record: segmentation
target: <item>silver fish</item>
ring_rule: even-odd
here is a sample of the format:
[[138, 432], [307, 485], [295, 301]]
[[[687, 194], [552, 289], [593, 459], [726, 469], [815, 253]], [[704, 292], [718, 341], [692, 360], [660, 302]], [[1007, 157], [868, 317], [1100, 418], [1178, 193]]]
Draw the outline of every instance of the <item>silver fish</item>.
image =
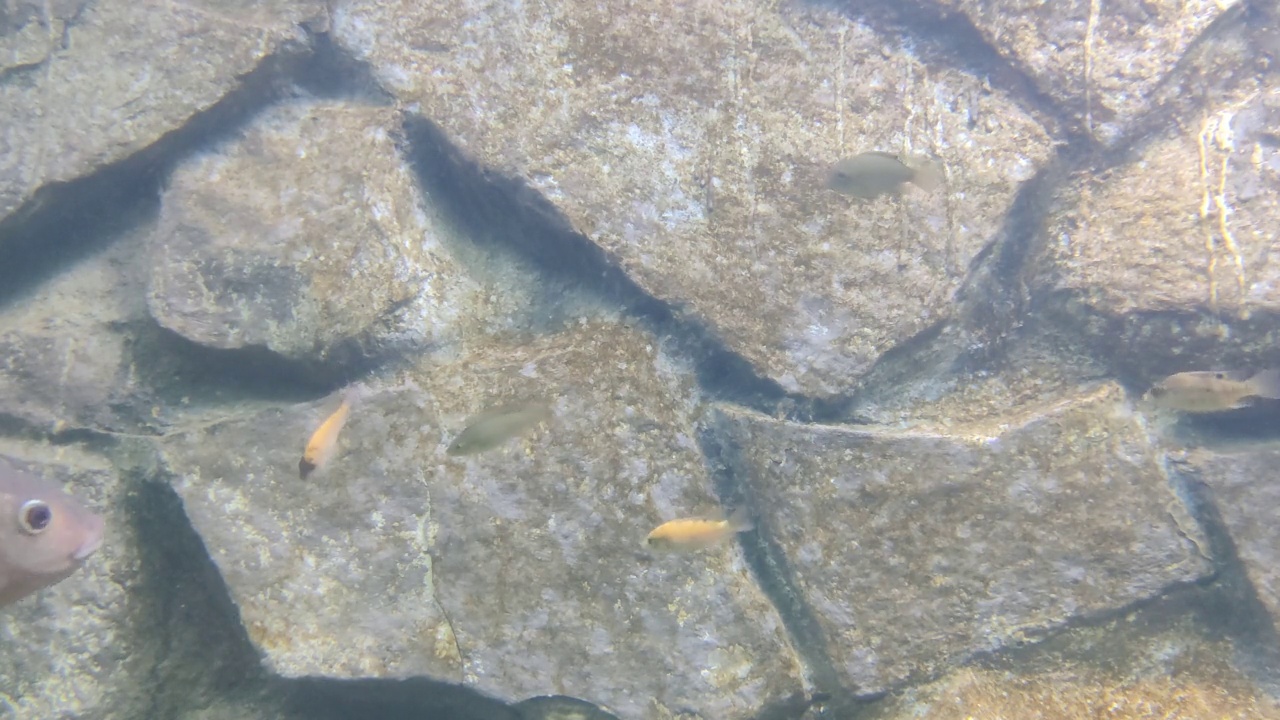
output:
[[76, 571], [103, 543], [105, 521], [53, 484], [20, 470], [0, 459], [0, 606], [8, 605], [66, 578]]
[[1147, 398], [1160, 406], [1189, 413], [1219, 412], [1247, 407], [1257, 399], [1280, 399], [1280, 369], [1268, 369], [1255, 374], [1245, 371], [1193, 371], [1174, 374], [1160, 381], [1148, 391]]
[[915, 167], [910, 166], [893, 154], [876, 151], [871, 151], [838, 161], [831, 168], [826, 181], [827, 188], [843, 194], [870, 200], [884, 194], [899, 194], [906, 183], [912, 183], [927, 191], [935, 189], [942, 181], [941, 170], [930, 161], [922, 161]]
[[448, 455], [455, 456], [474, 454], [495, 448], [510, 439], [532, 428], [552, 416], [550, 404], [545, 399], [504, 405], [481, 412], [468, 419], [466, 428], [451, 442], [446, 451]]

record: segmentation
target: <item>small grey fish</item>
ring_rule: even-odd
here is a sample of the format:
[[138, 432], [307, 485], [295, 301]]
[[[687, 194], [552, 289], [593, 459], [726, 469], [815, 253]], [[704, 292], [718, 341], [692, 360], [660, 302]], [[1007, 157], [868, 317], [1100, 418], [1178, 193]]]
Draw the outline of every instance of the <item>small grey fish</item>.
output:
[[105, 527], [104, 519], [90, 511], [55, 485], [22, 471], [0, 460], [0, 607], [10, 604], [68, 577], [102, 545]]
[[931, 191], [940, 185], [942, 178], [940, 169], [930, 161], [924, 161], [913, 167], [906, 164], [893, 154], [876, 151], [871, 151], [838, 161], [832, 167], [828, 175], [826, 184], [828, 188], [843, 194], [870, 200], [884, 194], [900, 194], [906, 183], [912, 183], [927, 191]]
[[550, 403], [544, 399], [507, 404], [484, 411], [469, 418], [466, 427], [449, 445], [446, 452], [452, 456], [459, 456], [473, 454], [496, 448], [508, 440], [525, 432], [551, 417], [552, 413]]

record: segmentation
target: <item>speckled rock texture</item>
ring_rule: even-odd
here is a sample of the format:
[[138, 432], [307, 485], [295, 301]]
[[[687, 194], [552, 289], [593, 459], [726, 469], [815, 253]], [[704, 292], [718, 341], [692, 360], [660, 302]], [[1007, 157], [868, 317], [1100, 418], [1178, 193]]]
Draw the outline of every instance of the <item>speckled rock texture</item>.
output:
[[[189, 515], [226, 580], [247, 629], [270, 669], [282, 675], [402, 677], [421, 674], [456, 680], [512, 700], [549, 691], [591, 699], [629, 718], [692, 707], [705, 717], [746, 718], [757, 706], [801, 689], [801, 670], [774, 610], [752, 580], [733, 545], [703, 556], [648, 557], [642, 550], [644, 535], [662, 521], [717, 507], [693, 433], [694, 389], [685, 373], [641, 334], [611, 325], [590, 324], [527, 344], [487, 346], [448, 364], [423, 366], [393, 382], [370, 387], [343, 432], [341, 453], [321, 474], [301, 481], [296, 464], [309, 433], [336, 406], [334, 401], [267, 412], [165, 440], [162, 452]], [[535, 431], [486, 454], [449, 458], [443, 451], [471, 414], [499, 401], [538, 396], [554, 401], [554, 419]]]
[[17, 0], [0, 13], [0, 115], [5, 116], [5, 132], [0, 134], [0, 221], [44, 186], [81, 178], [153, 145], [235, 90], [246, 73], [291, 44], [306, 43], [297, 23], [324, 17], [323, 2], [169, 2], [165, 0], [57, 0], [37, 3]]
[[1086, 394], [1044, 405], [1016, 409], [995, 420], [941, 432], [854, 429], [787, 424], [731, 408], [720, 408], [718, 424], [738, 453], [738, 474], [749, 479], [750, 491], [767, 532], [783, 548], [798, 591], [823, 629], [830, 659], [848, 687], [872, 695], [910, 678], [928, 677], [967, 657], [1040, 637], [1055, 628], [1161, 594], [1172, 585], [1200, 580], [1211, 571], [1197, 528], [1172, 491], [1141, 421], [1126, 407], [1119, 387], [1108, 385]]
[[[901, 696], [976, 659], [1017, 662], [1115, 619], [1201, 620], [1185, 598], [1220, 592], [1220, 616], [1277, 613], [1268, 521], [1274, 408], [1250, 408], [1259, 422], [1163, 417], [1136, 400], [1141, 386], [1175, 370], [1280, 366], [1276, 228], [1280, 185], [1280, 26], [1269, 3], [713, 0], [501, 2], [0, 0], [0, 451], [47, 469], [109, 517], [108, 545], [82, 573], [0, 614], [0, 719], [348, 720], [352, 717], [558, 718], [593, 704], [622, 720], [775, 720], [862, 715], [869, 695]], [[858, 201], [823, 187], [831, 163], [873, 149], [936, 162], [946, 178], [938, 189]], [[751, 507], [759, 527], [708, 553], [653, 556], [641, 541], [661, 521], [737, 508]], [[444, 451], [472, 414], [503, 401], [548, 397], [552, 420], [486, 454], [454, 458]], [[351, 381], [360, 396], [329, 466], [303, 480], [298, 457]], [[1169, 458], [1165, 448], [1213, 436], [1233, 450]], [[1205, 482], [1216, 516], [1185, 493], [1185, 473]], [[1230, 594], [1251, 582], [1264, 611]], [[1273, 636], [1230, 637], [1242, 654]], [[986, 699], [1005, 687], [984, 675], [975, 689]]]
[[[566, 213], [574, 227], [606, 249], [643, 288], [705, 319], [729, 346], [787, 389], [823, 396], [847, 391], [886, 350], [947, 318], [970, 263], [992, 238], [1019, 182], [1030, 178], [1050, 155], [1052, 138], [1011, 98], [958, 71], [925, 67], [901, 46], [834, 12], [785, 3], [666, 2], [627, 10], [587, 1], [534, 6], [372, 0], [339, 3], [334, 10], [334, 36], [352, 53], [371, 64], [380, 81], [406, 103], [415, 103], [481, 163], [527, 180]], [[835, 193], [822, 185], [829, 164], [868, 149], [940, 157], [948, 179], [943, 189], [861, 202]]]
[[153, 317], [165, 327], [193, 341], [217, 348], [265, 347], [285, 357], [302, 360], [325, 359], [336, 353], [359, 354], [358, 346], [395, 340], [423, 347], [447, 340], [457, 315], [477, 305], [477, 287], [461, 274], [442, 245], [440, 220], [429, 216], [388, 131], [395, 125], [395, 110], [301, 102], [279, 106], [259, 119], [224, 153], [202, 155], [176, 171], [166, 191], [150, 251], [151, 275], [148, 302]]
[[1047, 218], [1045, 252], [1033, 263], [1032, 291], [1045, 297], [1047, 310], [1060, 314], [1065, 323], [1105, 348], [1116, 363], [1152, 378], [1175, 371], [1239, 366], [1263, 367], [1280, 361], [1280, 254], [1275, 228], [1280, 225], [1280, 144], [1273, 131], [1280, 119], [1280, 84], [1274, 75], [1241, 84], [1228, 96], [1217, 99], [1202, 117], [1192, 118], [1144, 146], [1135, 160], [1096, 177], [1083, 177], [1063, 188], [1058, 208]]
[[1066, 0], [926, 0], [950, 11], [963, 14], [993, 47], [1031, 75], [1038, 86], [1071, 112], [1090, 134], [1107, 143], [1121, 137], [1134, 121], [1160, 100], [1164, 82], [1197, 40], [1212, 23], [1242, 4], [1237, 0]]
[[119, 331], [119, 323], [146, 315], [138, 269], [130, 262], [142, 244], [127, 241], [43, 285], [19, 302], [0, 304], [0, 413], [10, 419], [51, 432], [87, 427], [122, 432], [137, 432], [151, 419], [146, 412], [147, 397], [131, 379], [132, 360], [129, 337]]

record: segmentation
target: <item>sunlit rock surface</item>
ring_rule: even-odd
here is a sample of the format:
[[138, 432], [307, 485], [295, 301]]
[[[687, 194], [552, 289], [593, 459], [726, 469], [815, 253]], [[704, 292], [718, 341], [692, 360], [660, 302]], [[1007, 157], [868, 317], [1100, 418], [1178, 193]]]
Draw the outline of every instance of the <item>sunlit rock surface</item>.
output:
[[338, 354], [360, 356], [360, 345], [387, 342], [397, 335], [416, 348], [448, 339], [455, 318], [476, 304], [476, 286], [461, 274], [442, 245], [440, 220], [428, 215], [389, 133], [395, 122], [395, 110], [322, 103], [286, 104], [262, 116], [227, 152], [200, 156], [176, 172], [165, 194], [150, 253], [151, 277], [148, 299], [152, 315], [162, 325], [195, 342], [218, 348], [263, 346], [286, 357], [305, 360]]
[[1059, 205], [1048, 217], [1043, 255], [1032, 265], [1032, 289], [1046, 298], [1045, 307], [1108, 354], [1112, 361], [1156, 380], [1161, 375], [1183, 370], [1266, 366], [1280, 361], [1280, 248], [1275, 239], [1280, 221], [1280, 145], [1273, 131], [1280, 121], [1280, 84], [1272, 77], [1244, 83], [1228, 96], [1214, 101], [1201, 117], [1187, 118], [1172, 131], [1145, 143], [1135, 160], [1094, 177], [1082, 177], [1062, 188]]
[[152, 420], [148, 413], [151, 404], [136, 379], [129, 335], [120, 331], [122, 325], [146, 316], [142, 270], [130, 262], [142, 245], [137, 240], [120, 242], [115, 248], [56, 277], [7, 304], [0, 304], [0, 415], [48, 431], [90, 427], [118, 431], [138, 431]]
[[[787, 4], [662, 3], [624, 10], [588, 1], [550, 6], [374, 1], [340, 2], [333, 13], [335, 38], [368, 64], [387, 88], [441, 125], [447, 134], [488, 167], [525, 179], [565, 212], [575, 228], [606, 249], [644, 289], [703, 318], [732, 349], [786, 388], [822, 396], [844, 392], [888, 349], [947, 318], [971, 261], [993, 237], [1019, 183], [1031, 177], [1050, 155], [1051, 137], [1010, 97], [959, 71], [924, 66], [900, 44], [830, 11]], [[947, 184], [932, 194], [910, 188], [900, 200], [857, 201], [824, 188], [824, 173], [837, 159], [869, 149], [934, 156], [945, 166]]]
[[1106, 142], [1120, 137], [1136, 118], [1153, 108], [1165, 81], [1201, 34], [1216, 20], [1243, 4], [1235, 0], [1194, 0], [1190, 2], [1125, 0], [1120, 2], [1093, 0], [1050, 2], [1043, 0], [924, 0], [950, 11], [962, 13], [993, 47], [1031, 75], [1037, 86], [1066, 108], [1097, 138]]
[[867, 694], [884, 691], [907, 679], [928, 677], [969, 656], [1032, 640], [1064, 625], [1159, 595], [1172, 585], [1206, 578], [1211, 568], [1196, 526], [1173, 493], [1141, 421], [1130, 413], [1117, 386], [1109, 385], [1076, 397], [1014, 410], [991, 420], [938, 432], [856, 429], [789, 424], [726, 407], [719, 410], [721, 428], [737, 455], [737, 473], [746, 480], [767, 534], [782, 548], [797, 591], [822, 628], [831, 661], [849, 688]]
[[[188, 514], [228, 583], [250, 635], [271, 670], [287, 676], [405, 677], [418, 674], [461, 681], [512, 700], [550, 691], [590, 699], [628, 717], [649, 717], [659, 709], [696, 708], [704, 717], [745, 718], [762, 704], [801, 689], [801, 672], [775, 611], [754, 583], [734, 545], [701, 556], [649, 557], [641, 546], [646, 533], [662, 521], [717, 509], [692, 427], [696, 406], [687, 371], [660, 352], [649, 336], [614, 326], [589, 324], [561, 334], [511, 345], [495, 344], [443, 365], [426, 366], [371, 388], [344, 428], [341, 453], [328, 468], [304, 481], [298, 477], [298, 458], [309, 434], [335, 406], [333, 401], [263, 413], [166, 440], [162, 451]], [[443, 450], [472, 413], [504, 399], [537, 396], [553, 400], [555, 418], [535, 431], [485, 454], [449, 458]]]
[[291, 45], [304, 45], [306, 38], [297, 24], [325, 16], [322, 2], [223, 3], [116, 0], [55, 2], [8, 4], [14, 10], [0, 16], [0, 111], [5, 116], [5, 131], [0, 134], [0, 220], [44, 186], [81, 178], [156, 143], [238, 88], [245, 74]]

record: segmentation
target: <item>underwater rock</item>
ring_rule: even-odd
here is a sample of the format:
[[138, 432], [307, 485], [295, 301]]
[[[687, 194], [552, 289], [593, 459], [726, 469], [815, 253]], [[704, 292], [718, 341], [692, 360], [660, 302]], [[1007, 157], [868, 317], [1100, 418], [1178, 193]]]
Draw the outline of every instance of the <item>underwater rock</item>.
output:
[[0, 611], [0, 636], [5, 650], [0, 655], [0, 718], [87, 717], [120, 720], [145, 716], [144, 701], [151, 667], [145, 661], [155, 657], [155, 649], [132, 629], [136, 619], [126, 590], [137, 569], [137, 555], [123, 510], [117, 502], [121, 493], [115, 473], [101, 457], [64, 447], [56, 448], [36, 443], [7, 440], [0, 442], [0, 453], [47, 479], [58, 482], [93, 511], [103, 515], [108, 525], [103, 545], [74, 575]]
[[257, 118], [243, 136], [221, 153], [201, 155], [178, 168], [165, 194], [151, 249], [150, 311], [159, 324], [194, 342], [217, 348], [264, 347], [289, 359], [343, 365], [359, 362], [389, 343], [417, 347], [447, 341], [459, 315], [475, 303], [475, 286], [462, 276], [441, 244], [442, 227], [422, 201], [387, 129], [395, 127], [395, 111], [384, 108], [363, 108], [339, 103], [299, 102], [276, 107]]
[[951, 720], [955, 718], [1035, 718], [1039, 720], [1077, 720], [1090, 717], [1104, 717], [1114, 720], [1154, 720], [1158, 718], [1219, 718], [1225, 720], [1278, 720], [1280, 707], [1236, 674], [1225, 683], [1220, 671], [1182, 670], [1172, 677], [1162, 672], [1135, 678], [1119, 678], [1097, 668], [1065, 668], [1058, 671], [1023, 675], [1013, 672], [964, 669], [912, 692], [909, 698], [891, 701], [892, 708], [876, 713], [877, 720]]
[[729, 449], [728, 459], [759, 516], [759, 531], [782, 549], [791, 588], [821, 629], [826, 646], [801, 649], [826, 654], [844, 686], [859, 694], [876, 694], [943, 671], [969, 656], [1034, 641], [1079, 620], [1098, 616], [1207, 576], [1211, 570], [1199, 529], [1172, 491], [1142, 423], [1126, 407], [1120, 387], [1109, 384], [1080, 395], [1009, 410], [986, 421], [931, 430], [863, 429], [786, 423], [728, 406], [718, 409], [718, 424]]
[[[774, 6], [739, 2], [658, 2], [627, 9], [578, 0], [549, 8], [468, 1], [348, 0], [334, 7], [334, 38], [371, 68], [386, 89], [433, 121], [460, 147], [493, 172], [522, 179], [564, 213], [572, 227], [603, 248], [644, 290], [705, 322], [728, 347], [787, 390], [822, 396], [847, 392], [884, 352], [949, 318], [971, 262], [994, 236], [1019, 184], [1033, 175], [1051, 156], [1051, 135], [1008, 95], [992, 90], [982, 79], [953, 69], [923, 66], [899, 37], [882, 36], [832, 10], [795, 3]], [[864, 202], [825, 188], [827, 168], [839, 159], [868, 149], [937, 157], [946, 172], [943, 188]]]
[[310, 0], [243, 3], [173, 3], [160, 0], [75, 0], [38, 3], [0, 16], [0, 106], [4, 108], [6, 132], [0, 138], [0, 221], [43, 187], [83, 177], [152, 145], [237, 88], [245, 75], [266, 59], [291, 44], [306, 45], [297, 23], [324, 16], [324, 3]]
[[1227, 533], [1256, 596], [1271, 617], [1273, 628], [1280, 627], [1280, 529], [1275, 521], [1275, 509], [1280, 506], [1280, 484], [1276, 480], [1276, 469], [1280, 460], [1280, 447], [1273, 443], [1220, 451], [1197, 449], [1186, 453], [1181, 459], [1194, 474], [1194, 478], [1208, 488], [1207, 500], [1211, 502]]
[[1280, 122], [1280, 82], [1274, 74], [1241, 84], [1197, 116], [1143, 145], [1136, 160], [1095, 177], [1084, 177], [1063, 187], [1046, 223], [1044, 249], [1030, 268], [1028, 285], [1039, 304], [1056, 323], [1082, 335], [1112, 367], [1150, 384], [1171, 373], [1187, 370], [1256, 370], [1280, 365], [1280, 250], [1275, 240], [1280, 220], [1280, 144], [1273, 130]]
[[[327, 466], [301, 481], [297, 461], [308, 436], [339, 402], [336, 395], [313, 404], [271, 410], [160, 441], [161, 453], [187, 513], [228, 585], [248, 633], [270, 671], [288, 677], [402, 678], [417, 675], [458, 682], [509, 700], [556, 693], [591, 699], [624, 717], [649, 717], [660, 710], [692, 709], [705, 717], [744, 718], [773, 699], [803, 690], [801, 669], [776, 614], [744, 565], [736, 545], [694, 556], [654, 557], [642, 551], [643, 538], [659, 521], [717, 508], [693, 427], [698, 408], [691, 372], [662, 353], [649, 335], [614, 325], [585, 323], [554, 335], [470, 349], [448, 363], [437, 359], [364, 389]], [[552, 417], [530, 432], [484, 453], [454, 457], [445, 453], [449, 443], [478, 409], [535, 395], [552, 400]]]
[[75, 265], [20, 299], [0, 303], [0, 409], [0, 415], [47, 432], [83, 428], [138, 432], [150, 419], [148, 398], [132, 379], [130, 340], [120, 327], [132, 319], [145, 318], [146, 310], [142, 295], [143, 287], [127, 263], [140, 252], [140, 242], [125, 239], [101, 254]]
[[1107, 142], [1119, 138], [1136, 118], [1156, 105], [1162, 83], [1213, 22], [1243, 3], [1239, 1], [1195, 0], [1191, 2], [1045, 2], [1038, 0], [921, 0], [967, 16], [991, 46], [1030, 74], [1041, 89], [1048, 93], [1098, 139]]

